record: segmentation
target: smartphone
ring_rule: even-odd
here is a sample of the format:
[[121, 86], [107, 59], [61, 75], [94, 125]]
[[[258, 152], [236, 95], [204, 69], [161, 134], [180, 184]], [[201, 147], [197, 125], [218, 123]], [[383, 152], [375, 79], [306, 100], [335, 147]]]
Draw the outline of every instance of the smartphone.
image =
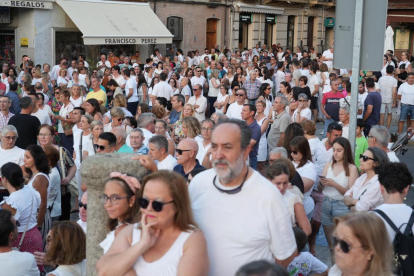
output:
[[319, 178], [323, 179], [327, 178], [326, 177], [322, 175], [318, 175]]

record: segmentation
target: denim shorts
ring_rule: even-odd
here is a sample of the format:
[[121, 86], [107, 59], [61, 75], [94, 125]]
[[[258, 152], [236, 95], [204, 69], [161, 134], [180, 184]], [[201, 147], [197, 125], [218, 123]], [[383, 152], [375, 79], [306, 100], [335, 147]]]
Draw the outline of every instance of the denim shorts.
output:
[[414, 120], [414, 105], [401, 104], [401, 111], [399, 120], [401, 121], [405, 121], [406, 120], [408, 115], [410, 115], [411, 120]]
[[325, 197], [324, 201], [322, 205], [322, 214], [321, 221], [322, 225], [330, 226], [334, 225], [333, 221], [335, 217], [340, 217], [345, 215], [351, 211], [348, 208], [342, 200], [335, 200], [328, 197]]

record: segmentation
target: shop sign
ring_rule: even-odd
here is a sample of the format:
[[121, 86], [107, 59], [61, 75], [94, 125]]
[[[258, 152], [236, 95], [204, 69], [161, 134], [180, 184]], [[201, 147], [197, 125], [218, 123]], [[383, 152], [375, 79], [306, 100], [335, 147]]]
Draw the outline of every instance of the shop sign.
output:
[[0, 0], [0, 6], [13, 7], [27, 8], [46, 9], [52, 9], [53, 7], [53, 3], [51, 2], [32, 1], [28, 1], [8, 0]]
[[252, 16], [254, 16], [250, 13], [240, 13], [240, 22], [244, 23], [248, 23], [248, 24], [252, 23]]
[[23, 47], [28, 47], [29, 42], [28, 44], [28, 38], [20, 38], [20, 46]]
[[276, 15], [265, 15], [265, 23], [272, 24], [276, 24]]
[[105, 38], [105, 44], [157, 44], [157, 38], [115, 38]]
[[0, 7], [0, 24], [3, 23], [10, 23], [10, 8], [8, 7]]
[[324, 26], [327, 27], [334, 27], [335, 23], [335, 19], [333, 18], [326, 18], [324, 21]]

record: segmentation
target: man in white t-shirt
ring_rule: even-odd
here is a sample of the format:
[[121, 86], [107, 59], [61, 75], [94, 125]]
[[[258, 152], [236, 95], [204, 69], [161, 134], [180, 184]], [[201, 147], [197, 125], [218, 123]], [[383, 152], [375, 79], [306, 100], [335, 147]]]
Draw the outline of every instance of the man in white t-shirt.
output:
[[229, 107], [226, 113], [226, 115], [228, 118], [232, 118], [242, 120], [242, 116], [241, 114], [243, 106], [245, 103], [247, 98], [246, 94], [247, 96], [246, 90], [243, 88], [239, 88], [235, 94], [236, 98], [236, 101], [232, 104]]
[[323, 52], [322, 56], [322, 60], [328, 67], [329, 72], [331, 72], [333, 68], [333, 55], [334, 47], [335, 46], [331, 45], [330, 49], [327, 50]]
[[279, 87], [281, 82], [285, 81], [284, 64], [283, 62], [278, 62], [278, 70], [274, 73], [275, 79], [275, 83], [276, 91], [279, 91], [280, 89]]
[[169, 85], [166, 81], [168, 75], [163, 72], [162, 72], [159, 77], [160, 78], [160, 82], [156, 84], [153, 88], [152, 95], [151, 100], [152, 98], [152, 104], [155, 105], [155, 101], [157, 97], [163, 97], [167, 99], [167, 101], [170, 101], [170, 99], [173, 95], [173, 91], [171, 85]]
[[280, 193], [275, 186], [256, 171], [248, 167], [246, 163], [250, 150], [251, 130], [245, 121], [230, 119], [216, 126], [212, 134], [211, 145], [213, 169], [208, 170], [198, 174], [190, 183], [189, 190], [194, 217], [204, 234], [207, 242], [210, 265], [209, 276], [220, 276], [235, 275], [236, 271], [243, 265], [254, 260], [265, 260], [278, 263], [285, 267], [289, 264], [296, 254], [296, 245], [287, 208]]
[[109, 68], [111, 68], [111, 64], [107, 59], [106, 61], [106, 57], [103, 53], [100, 58], [100, 62], [99, 60], [96, 67], [101, 71], [102, 75], [103, 74], [106, 67]]
[[177, 164], [177, 160], [172, 156], [168, 153], [168, 141], [164, 136], [156, 135], [149, 139], [148, 147], [149, 149], [149, 154], [154, 160], [158, 161], [158, 162], [157, 166], [158, 170], [168, 170], [172, 171]]
[[[359, 102], [358, 106], [362, 108], [359, 108], [357, 117], [358, 119], [362, 119], [363, 118], [364, 104], [366, 97], [367, 99], [368, 93], [365, 89], [365, 86], [363, 82], [359, 82], [358, 91], [358, 102]], [[363, 104], [360, 104], [361, 103]]]
[[[404, 232], [409, 221], [413, 213], [413, 209], [404, 203], [404, 200], [407, 195], [413, 180], [412, 176], [405, 163], [390, 163], [378, 172], [378, 178], [380, 185], [380, 189], [384, 203], [375, 209], [382, 211], [393, 223], [402, 232]], [[374, 212], [384, 220], [384, 223], [391, 242], [393, 243], [396, 233], [386, 220], [374, 210]], [[414, 233], [414, 223], [412, 226], [412, 230]]]
[[38, 103], [39, 97], [36, 93], [29, 93], [28, 97], [32, 98], [33, 105], [33, 109], [31, 115], [37, 117], [39, 120], [41, 125], [46, 124], [51, 125], [51, 121], [50, 117], [48, 113], [42, 110], [38, 107]]
[[198, 119], [200, 123], [205, 119], [205, 113], [207, 106], [207, 98], [203, 96], [202, 91], [202, 86], [198, 84], [193, 87], [194, 96], [190, 97], [188, 103], [192, 105], [195, 111], [194, 113], [194, 117]]
[[395, 152], [388, 149], [388, 144], [390, 140], [391, 136], [389, 131], [388, 130], [385, 126], [381, 126], [377, 125], [371, 127], [368, 137], [368, 143], [369, 147], [378, 147], [385, 151], [390, 161], [391, 162], [400, 162], [400, 161], [396, 155]]
[[124, 78], [126, 82], [125, 89], [125, 94], [128, 102], [127, 105], [128, 110], [133, 114], [136, 114], [136, 112], [138, 105], [139, 98], [138, 97], [137, 84], [136, 80], [134, 76], [132, 78], [130, 75], [130, 71], [128, 70], [124, 70], [123, 73]]
[[201, 85], [203, 87], [206, 82], [206, 78], [203, 76], [201, 76], [201, 68], [197, 66], [194, 71], [194, 75], [195, 74], [191, 79], [191, 85], [193, 88], [197, 84]]
[[387, 75], [383, 76], [379, 79], [378, 84], [380, 88], [381, 100], [382, 100], [380, 112], [380, 125], [384, 125], [384, 121], [385, 113], [387, 113], [387, 128], [389, 128], [391, 123], [392, 117], [392, 107], [396, 107], [396, 101], [397, 85], [398, 83], [396, 78], [394, 78], [394, 67], [389, 65], [386, 68]]
[[183, 77], [182, 79], [181, 77], [180, 83], [181, 89], [180, 93], [185, 97], [185, 103], [187, 103], [192, 94], [192, 92], [190, 86], [188, 85], [189, 81], [189, 79], [185, 77]]
[[18, 224], [9, 210], [0, 210], [0, 233], [2, 233], [0, 247], [0, 266], [2, 270], [8, 275], [13, 276], [18, 276], [22, 275], [29, 276], [37, 276], [40, 274], [34, 255], [30, 253], [26, 252], [21, 252], [17, 250], [12, 250], [12, 244], [18, 237], [18, 232], [17, 228], [19, 224]]
[[403, 127], [408, 115], [410, 115], [411, 121], [411, 127], [413, 127], [414, 113], [414, 72], [409, 72], [407, 76], [406, 82], [401, 85], [398, 90], [398, 98], [401, 102], [401, 110], [399, 122], [398, 127], [398, 133], [402, 133]]

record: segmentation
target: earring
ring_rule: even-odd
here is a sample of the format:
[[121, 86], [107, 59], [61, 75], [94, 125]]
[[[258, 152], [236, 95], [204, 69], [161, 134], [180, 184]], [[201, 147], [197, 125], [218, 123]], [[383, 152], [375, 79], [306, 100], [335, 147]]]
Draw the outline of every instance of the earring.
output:
[[369, 258], [368, 256], [368, 261], [372, 260], [371, 259], [371, 255]]

